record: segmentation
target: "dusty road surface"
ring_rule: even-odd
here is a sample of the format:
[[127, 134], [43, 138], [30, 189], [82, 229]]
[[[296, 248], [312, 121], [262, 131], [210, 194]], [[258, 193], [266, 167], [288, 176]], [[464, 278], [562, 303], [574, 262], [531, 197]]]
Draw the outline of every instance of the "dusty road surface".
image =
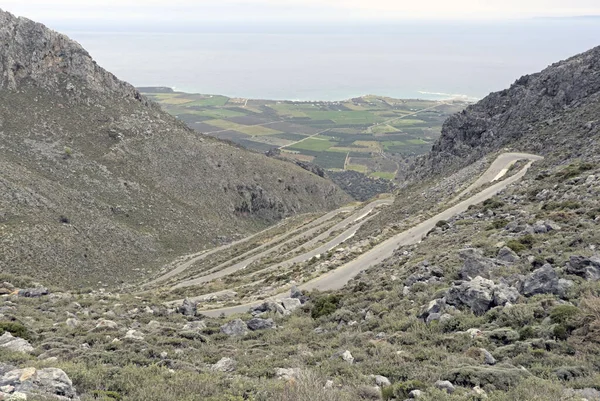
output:
[[[335, 290], [342, 287], [362, 271], [369, 269], [391, 256], [398, 247], [417, 243], [441, 220], [446, 220], [457, 214], [464, 212], [472, 205], [478, 204], [492, 197], [512, 184], [516, 183], [523, 177], [534, 162], [543, 158], [539, 156], [517, 153], [512, 153], [501, 155], [476, 182], [477, 186], [472, 185], [472, 190], [486, 183], [496, 181], [500, 172], [513, 164], [517, 160], [530, 160], [527, 164], [516, 174], [494, 184], [477, 193], [465, 200], [424, 221], [412, 228], [396, 235], [342, 266], [336, 269], [299, 286], [299, 290]], [[228, 315], [245, 312], [252, 306], [260, 305], [264, 300], [251, 303], [230, 307], [201, 311], [205, 316], [218, 316], [222, 314]], [[288, 296], [287, 292], [268, 298], [272, 300], [280, 299]], [[174, 304], [181, 303], [182, 299], [169, 303]]]

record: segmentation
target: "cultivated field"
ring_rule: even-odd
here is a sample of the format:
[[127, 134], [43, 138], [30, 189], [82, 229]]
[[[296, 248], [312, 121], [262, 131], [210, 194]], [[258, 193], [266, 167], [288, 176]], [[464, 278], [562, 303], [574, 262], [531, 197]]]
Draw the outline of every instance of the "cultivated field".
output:
[[459, 101], [402, 100], [370, 95], [339, 102], [305, 102], [244, 99], [213, 95], [190, 94], [178, 92], [164, 93], [162, 87], [160, 93], [156, 93], [150, 88], [145, 88], [145, 95], [160, 103], [165, 110], [176, 116], [198, 132], [234, 142], [249, 149], [261, 152], [278, 149], [283, 157], [312, 162], [326, 169], [335, 171], [352, 170], [377, 178], [392, 179], [407, 159], [428, 152], [433, 142], [440, 135], [442, 122], [451, 114], [464, 108], [466, 103]]

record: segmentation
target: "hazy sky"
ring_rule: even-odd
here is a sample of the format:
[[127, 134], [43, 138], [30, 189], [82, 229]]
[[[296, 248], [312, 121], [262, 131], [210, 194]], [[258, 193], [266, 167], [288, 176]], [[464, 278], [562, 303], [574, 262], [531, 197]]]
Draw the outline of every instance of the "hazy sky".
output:
[[0, 7], [15, 14], [48, 23], [82, 22], [86, 21], [120, 23], [129, 21], [139, 23], [182, 21], [247, 21], [323, 20], [398, 19], [480, 19], [525, 18], [530, 17], [600, 15], [600, 0], [430, 0], [426, 1], [412, 0], [52, 0], [2, 0]]

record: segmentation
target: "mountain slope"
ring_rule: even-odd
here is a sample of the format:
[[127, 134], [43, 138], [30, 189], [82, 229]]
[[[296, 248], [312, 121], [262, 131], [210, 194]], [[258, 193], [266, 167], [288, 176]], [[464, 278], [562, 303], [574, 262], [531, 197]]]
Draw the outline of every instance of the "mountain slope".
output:
[[[449, 118], [443, 126], [442, 134], [429, 155], [422, 158], [414, 167], [415, 175], [419, 177], [455, 171], [472, 163], [487, 154], [509, 146], [534, 153], [550, 154], [559, 150], [567, 157], [583, 152], [593, 152], [597, 145], [591, 138], [598, 133], [600, 124], [597, 120], [597, 104], [600, 97], [600, 46], [589, 51], [553, 65], [538, 73], [521, 77], [508, 89], [491, 94], [476, 104]], [[592, 146], [579, 146], [584, 144]]]
[[245, 234], [292, 214], [326, 210], [347, 201], [348, 197], [332, 183], [291, 164], [268, 158], [195, 133], [143, 97], [130, 85], [121, 81], [98, 66], [80, 45], [40, 24], [0, 11], [0, 133], [0, 265], [4, 271], [31, 275], [41, 280], [73, 286], [107, 284], [142, 279], [155, 268], [179, 255]]

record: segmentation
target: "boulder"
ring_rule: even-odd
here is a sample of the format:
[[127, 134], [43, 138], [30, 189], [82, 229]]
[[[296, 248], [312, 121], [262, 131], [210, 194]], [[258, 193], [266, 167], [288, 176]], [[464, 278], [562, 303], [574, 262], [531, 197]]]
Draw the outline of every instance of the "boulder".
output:
[[225, 324], [220, 328], [221, 332], [227, 335], [232, 336], [242, 336], [248, 334], [248, 328], [246, 324], [243, 320], [239, 319], [235, 319]]
[[273, 320], [269, 318], [270, 319], [253, 318], [247, 322], [247, 326], [250, 330], [254, 331], [261, 330], [272, 329], [276, 328], [276, 325]]
[[582, 256], [571, 256], [566, 269], [567, 273], [579, 276], [584, 278], [590, 281], [596, 281], [600, 280], [600, 257], [593, 257], [589, 258]]
[[514, 263], [520, 260], [520, 258], [511, 248], [504, 246], [499, 250], [496, 258], [501, 261], [509, 263]]
[[489, 278], [489, 273], [497, 267], [493, 260], [488, 258], [484, 257], [481, 250], [473, 248], [470, 248], [459, 251], [459, 257], [465, 262], [459, 272], [459, 276], [464, 280], [469, 280], [478, 276]]
[[300, 307], [301, 307], [302, 303], [300, 299], [296, 298], [285, 298], [280, 301], [285, 309], [286, 310], [291, 312], [295, 310]]
[[563, 297], [565, 296], [567, 291], [573, 284], [570, 280], [559, 279], [556, 271], [550, 264], [546, 264], [543, 266], [536, 270], [526, 277], [522, 285], [521, 293], [526, 296], [532, 296], [538, 294], [554, 294]]
[[34, 348], [27, 340], [17, 337], [13, 337], [10, 332], [5, 332], [0, 338], [0, 347], [7, 349], [11, 351], [23, 353], [29, 353], [33, 352]]
[[493, 302], [495, 306], [503, 306], [509, 303], [514, 304], [518, 299], [520, 295], [517, 289], [508, 285], [504, 283], [495, 286], [493, 294]]
[[483, 348], [481, 348], [480, 351], [481, 351], [483, 355], [484, 363], [488, 365], [494, 365], [498, 362], [496, 360], [490, 352]]
[[[52, 368], [47, 368], [38, 370], [34, 368], [27, 368], [12, 370], [4, 374], [0, 379], [1, 386], [8, 386], [11, 391], [8, 395], [7, 400], [15, 399], [27, 399], [29, 395], [37, 395], [57, 397], [68, 400], [79, 400], [75, 389], [72, 382], [65, 372], [60, 369]], [[19, 398], [20, 394], [26, 395], [26, 398]]]
[[413, 390], [408, 394], [408, 395], [410, 399], [417, 399], [422, 397], [423, 396], [423, 392], [421, 390], [417, 389]]
[[220, 359], [217, 363], [211, 366], [211, 370], [221, 372], [232, 372], [236, 369], [237, 365], [236, 361], [230, 358], [226, 357]]
[[405, 281], [405, 286], [409, 287], [413, 285], [418, 282], [424, 282], [437, 281], [445, 275], [442, 269], [436, 266], [430, 266], [429, 262], [425, 261], [420, 263], [417, 271], [409, 276]]
[[435, 382], [435, 387], [440, 390], [447, 392], [448, 394], [452, 394], [455, 390], [455, 388], [453, 384], [449, 381], [445, 380], [439, 380]]
[[391, 386], [391, 382], [390, 381], [387, 377], [379, 375], [375, 375], [374, 378], [376, 385], [383, 388], [384, 387]]
[[178, 309], [179, 312], [185, 316], [189, 316], [191, 317], [196, 316], [197, 310], [197, 303], [190, 300], [186, 298], [183, 302], [183, 303]]
[[144, 336], [143, 333], [133, 329], [128, 331], [127, 332], [124, 338], [127, 339], [139, 341], [144, 340]]
[[250, 308], [250, 313], [254, 316], [258, 316], [264, 313], [272, 312], [281, 315], [288, 315], [292, 312], [286, 310], [281, 304], [271, 301], [266, 301], [261, 304], [254, 307]]
[[495, 283], [477, 275], [473, 280], [464, 282], [449, 289], [449, 290], [446, 296], [446, 304], [457, 306], [465, 305], [471, 308], [474, 313], [480, 315], [484, 313], [492, 307], [494, 298], [493, 298]]
[[342, 360], [343, 360], [348, 363], [352, 364], [354, 362], [354, 358], [350, 352], [351, 351], [345, 350], [341, 355]]
[[18, 291], [18, 296], [22, 297], [35, 298], [41, 297], [49, 294], [49, 290], [47, 288], [43, 287], [38, 287], [36, 288], [22, 289]]
[[291, 289], [290, 294], [290, 298], [296, 299], [300, 300], [301, 304], [302, 304], [306, 303], [309, 299], [309, 297], [305, 296], [294, 284]]
[[80, 321], [78, 319], [74, 318], [68, 318], [65, 323], [68, 327], [73, 328], [75, 328], [79, 326], [80, 325]]

